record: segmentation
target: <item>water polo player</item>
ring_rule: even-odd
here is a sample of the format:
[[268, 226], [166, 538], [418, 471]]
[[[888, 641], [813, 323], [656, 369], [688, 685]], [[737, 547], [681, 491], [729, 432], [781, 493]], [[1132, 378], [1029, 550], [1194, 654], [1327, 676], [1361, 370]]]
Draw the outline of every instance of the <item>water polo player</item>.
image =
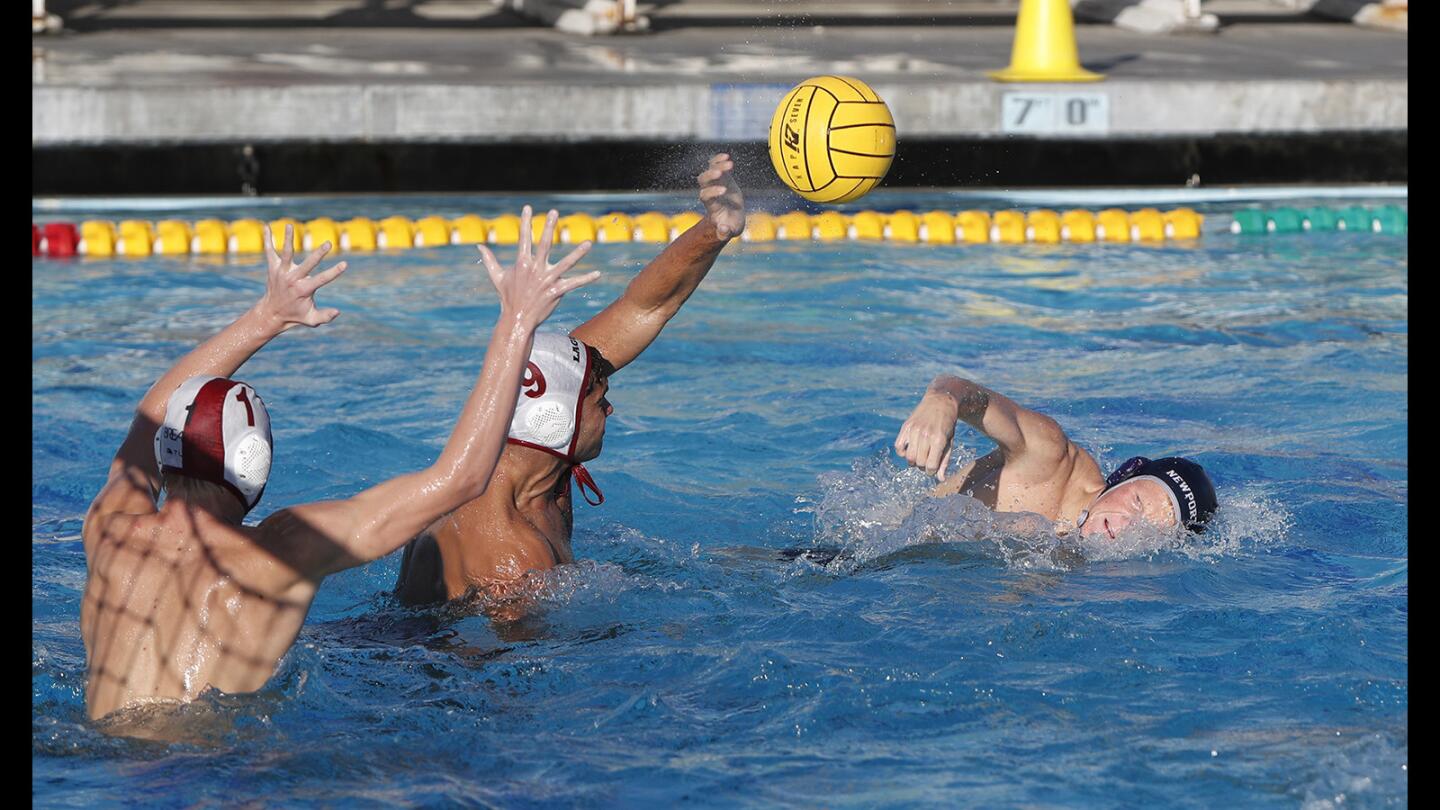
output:
[[[1006, 397], [968, 380], [939, 375], [898, 433], [894, 448], [912, 466], [922, 468], [942, 481], [934, 495], [966, 494], [1001, 512], [1034, 512], [1055, 521], [1058, 532], [1078, 530], [1084, 538], [1114, 538], [1128, 528], [1144, 525], [1166, 529], [1182, 526], [1193, 533], [1202, 531], [1218, 507], [1214, 487], [1201, 466], [1185, 458], [1131, 458], [1107, 478], [1089, 453], [1071, 441], [1052, 418], [1020, 406]], [[947, 479], [945, 470], [957, 420], [963, 420], [1000, 445], [996, 450], [976, 460]]]
[[631, 281], [621, 296], [570, 334], [537, 335], [506, 447], [492, 483], [485, 493], [433, 525], [406, 548], [395, 592], [403, 603], [418, 604], [460, 597], [473, 587], [495, 596], [531, 570], [543, 570], [574, 560], [570, 544], [573, 524], [572, 477], [589, 503], [598, 505], [604, 498], [583, 464], [600, 454], [607, 416], [613, 411], [606, 398], [610, 374], [630, 364], [650, 345], [700, 284], [727, 243], [744, 230], [744, 199], [732, 176], [733, 162], [723, 154], [714, 156], [697, 179], [706, 216], [671, 243]]
[[[557, 216], [551, 212], [540, 244], [532, 256], [529, 208], [522, 216], [520, 253], [512, 270], [505, 271], [481, 248], [502, 305], [481, 373], [439, 458], [429, 469], [391, 479], [347, 499], [311, 503], [280, 509], [255, 526], [241, 523], [263, 494], [271, 463], [271, 431], [265, 404], [251, 386], [227, 378], [270, 340], [298, 324], [313, 327], [331, 322], [339, 311], [316, 308], [314, 293], [343, 273], [344, 263], [310, 276], [330, 247], [327, 242], [298, 265], [293, 264], [293, 230], [286, 226], [284, 253], [277, 255], [268, 229], [263, 233], [269, 269], [266, 294], [240, 318], [181, 359], [145, 395], [103, 487], [88, 510], [81, 532], [88, 572], [81, 612], [81, 631], [87, 657], [86, 709], [92, 720], [136, 704], [191, 701], [210, 686], [231, 693], [261, 689], [297, 635], [323, 577], [393, 552], [434, 520], [484, 491], [503, 448], [534, 332], [566, 292], [596, 279], [598, 272], [567, 279], [561, 277], [587, 252], [587, 243], [552, 267], [547, 260]], [[111, 728], [119, 733], [145, 735], [145, 728]]]

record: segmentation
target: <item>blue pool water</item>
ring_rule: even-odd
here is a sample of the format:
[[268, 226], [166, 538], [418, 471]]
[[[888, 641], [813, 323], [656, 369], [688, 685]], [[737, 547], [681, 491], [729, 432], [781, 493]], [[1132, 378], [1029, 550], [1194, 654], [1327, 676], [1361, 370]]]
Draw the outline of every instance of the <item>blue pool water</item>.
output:
[[[615, 379], [605, 454], [589, 466], [609, 500], [602, 508], [576, 507], [575, 564], [550, 572], [540, 612], [503, 627], [465, 610], [404, 610], [389, 598], [400, 555], [327, 579], [295, 647], [260, 694], [207, 696], [185, 711], [199, 741], [168, 745], [107, 737], [86, 721], [79, 603], [85, 576], [80, 524], [141, 393], [175, 359], [248, 306], [264, 287], [255, 258], [33, 262], [32, 792], [38, 806], [221, 804], [368, 806], [942, 806], [1389, 807], [1408, 803], [1408, 246], [1403, 237], [1337, 233], [1262, 237], [1208, 235], [1199, 245], [934, 247], [881, 244], [734, 244], [659, 342]], [[319, 297], [344, 313], [330, 328], [282, 336], [237, 374], [265, 394], [275, 425], [277, 462], [255, 520], [286, 504], [340, 496], [426, 464], [436, 455], [476, 374], [497, 305], [470, 247], [351, 256], [351, 271]], [[896, 467], [889, 445], [929, 380], [940, 371], [967, 375], [1055, 418], [1107, 468], [1132, 454], [1188, 453], [1206, 465], [1220, 490], [1218, 526], [1185, 546], [1150, 539], [1118, 548], [1071, 547], [1045, 534], [1014, 534], [962, 499], [927, 500], [921, 474]], [[520, 198], [302, 200], [215, 210], [224, 216], [507, 213]], [[658, 246], [598, 245], [586, 263], [607, 275], [563, 303], [550, 325], [571, 328], [612, 299]], [[688, 198], [560, 196], [527, 200], [571, 211], [684, 209]], [[876, 209], [977, 203], [938, 193], [867, 197]], [[962, 425], [957, 461], [989, 448]]]

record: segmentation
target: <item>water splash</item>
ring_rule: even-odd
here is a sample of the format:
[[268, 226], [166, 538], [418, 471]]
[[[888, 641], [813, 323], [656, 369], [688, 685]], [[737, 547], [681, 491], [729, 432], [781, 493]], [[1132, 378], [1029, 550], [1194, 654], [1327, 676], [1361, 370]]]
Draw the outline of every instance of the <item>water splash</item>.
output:
[[[935, 481], [918, 469], [900, 469], [887, 451], [854, 462], [849, 472], [820, 475], [818, 501], [802, 499], [799, 511], [814, 513], [817, 548], [831, 547], [825, 553], [803, 552], [791, 556], [834, 573], [847, 573], [876, 560], [916, 546], [941, 543], [957, 545], [981, 558], [997, 560], [1014, 569], [1070, 570], [1086, 562], [1147, 558], [1170, 551], [1196, 560], [1235, 554], [1248, 545], [1273, 543], [1285, 537], [1291, 524], [1290, 514], [1255, 485], [1223, 497], [1214, 522], [1204, 534], [1137, 526], [1115, 538], [1058, 531], [1049, 519], [1034, 513], [998, 513], [968, 495], [930, 496]], [[965, 465], [973, 454], [962, 448], [951, 470]]]
[[[795, 556], [806, 566], [818, 566], [831, 573], [848, 573], [876, 560], [913, 547], [931, 544], [954, 544], [975, 555], [1023, 568], [1065, 569], [1074, 566], [1074, 544], [1055, 534], [1050, 521], [1034, 514], [994, 512], [975, 499], [964, 495], [930, 497], [936, 481], [917, 469], [902, 469], [893, 463], [888, 450], [854, 462], [849, 472], [821, 474], [819, 481], [820, 496], [813, 502], [801, 498], [801, 512], [813, 512], [818, 550], [834, 546], [834, 554], [803, 553]], [[973, 458], [973, 451], [957, 449], [950, 469], [958, 469]]]
[[1270, 545], [1286, 540], [1293, 523], [1292, 515], [1281, 503], [1273, 499], [1263, 485], [1251, 484], [1229, 491], [1222, 490], [1219, 494], [1219, 506], [1212, 522], [1205, 534], [1206, 542], [1197, 545], [1208, 547], [1218, 553], [1235, 551], [1243, 546]]
[[1403, 733], [1399, 740], [1384, 732], [1376, 732], [1337, 746], [1317, 763], [1320, 773], [1303, 790], [1302, 810], [1334, 810], [1347, 807], [1408, 807], [1408, 744]]
[[684, 584], [645, 573], [632, 572], [617, 564], [586, 559], [549, 569], [528, 571], [514, 581], [495, 587], [473, 588], [460, 598], [447, 603], [437, 609], [441, 622], [451, 622], [467, 617], [483, 614], [497, 621], [508, 622], [539, 618], [576, 605], [592, 608], [599, 605], [614, 605], [625, 595], [638, 591], [674, 592], [683, 588]]

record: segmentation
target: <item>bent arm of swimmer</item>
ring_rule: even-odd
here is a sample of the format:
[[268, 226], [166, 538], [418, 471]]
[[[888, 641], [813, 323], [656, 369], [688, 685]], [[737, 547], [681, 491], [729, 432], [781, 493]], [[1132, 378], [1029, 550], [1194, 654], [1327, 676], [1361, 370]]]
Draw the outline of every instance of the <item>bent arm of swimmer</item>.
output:
[[728, 241], [716, 237], [713, 223], [703, 219], [681, 235], [633, 279], [619, 298], [572, 332], [575, 338], [596, 348], [618, 370], [633, 361], [654, 341], [699, 285]]
[[1069, 441], [1056, 421], [1047, 416], [1020, 406], [1005, 396], [969, 380], [941, 374], [931, 384], [922, 400], [901, 429], [895, 443], [896, 450], [912, 466], [919, 466], [945, 481], [945, 465], [952, 444], [956, 420], [963, 420], [997, 443], [1007, 465], [1013, 469], [1035, 464], [1051, 464], [1068, 453]]
[[713, 156], [704, 172], [696, 176], [707, 215], [673, 241], [631, 281], [622, 295], [603, 310], [573, 331], [574, 338], [596, 347], [617, 370], [629, 364], [649, 346], [702, 282], [726, 244], [744, 229], [744, 206], [743, 197], [731, 174], [733, 162], [724, 154]]
[[346, 270], [344, 261], [314, 276], [309, 275], [331, 248], [328, 242], [311, 252], [301, 264], [293, 264], [293, 231], [287, 225], [285, 238], [287, 247], [282, 255], [276, 252], [268, 227], [264, 232], [268, 268], [267, 289], [263, 297], [227, 327], [181, 358], [149, 389], [140, 402], [130, 428], [110, 468], [107, 486], [95, 503], [103, 511], [152, 511], [161, 486], [153, 448], [155, 432], [163, 422], [169, 397], [185, 381], [196, 376], [230, 377], [252, 356], [281, 333], [297, 325], [318, 326], [334, 320], [340, 313], [335, 309], [319, 310], [314, 303], [314, 293]]
[[1009, 463], [1027, 457], [1052, 461], [1066, 453], [1070, 444], [1069, 439], [1056, 421], [1049, 416], [1019, 405], [1006, 396], [971, 381], [947, 375], [939, 375], [931, 384], [929, 391], [945, 395], [955, 402], [958, 416], [997, 443]]

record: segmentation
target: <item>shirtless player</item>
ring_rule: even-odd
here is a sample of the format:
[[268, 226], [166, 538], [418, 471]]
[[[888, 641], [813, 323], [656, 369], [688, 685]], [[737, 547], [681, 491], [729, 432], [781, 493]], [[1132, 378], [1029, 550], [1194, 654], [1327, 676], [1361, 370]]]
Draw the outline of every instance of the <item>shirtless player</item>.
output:
[[509, 440], [488, 491], [429, 528], [406, 548], [395, 594], [405, 604], [421, 604], [458, 598], [472, 588], [491, 596], [502, 596], [529, 571], [545, 570], [574, 560], [570, 543], [573, 524], [572, 476], [589, 502], [598, 505], [604, 499], [582, 464], [600, 455], [609, 403], [605, 398], [611, 374], [631, 363], [652, 343], [702, 281], [727, 243], [744, 229], [744, 201], [731, 173], [734, 165], [727, 154], [713, 156], [697, 179], [707, 215], [670, 244], [632, 280], [622, 295], [567, 336], [557, 333], [538, 334], [516, 409]]
[[298, 265], [293, 264], [293, 230], [287, 225], [284, 252], [278, 256], [266, 228], [267, 292], [235, 322], [181, 359], [145, 394], [104, 486], [87, 512], [81, 532], [88, 573], [81, 611], [81, 632], [88, 660], [87, 711], [92, 720], [140, 704], [189, 702], [211, 687], [230, 693], [260, 690], [296, 637], [323, 577], [393, 552], [438, 517], [484, 493], [501, 452], [535, 329], [549, 316], [565, 293], [594, 280], [599, 273], [561, 278], [589, 250], [587, 242], [553, 267], [547, 261], [557, 216], [551, 211], [540, 244], [532, 256], [530, 210], [522, 214], [520, 250], [514, 268], [505, 272], [482, 247], [501, 305], [480, 375], [441, 454], [430, 468], [381, 483], [347, 499], [304, 504], [281, 509], [254, 526], [241, 521], [260, 499], [271, 465], [271, 432], [265, 405], [251, 386], [227, 378], [272, 339], [296, 325], [317, 326], [332, 322], [339, 310], [316, 308], [314, 293], [344, 272], [344, 262], [310, 276], [331, 245], [325, 243]]
[[[941, 481], [932, 494], [939, 496], [960, 493], [972, 496], [996, 511], [1038, 513], [1055, 522], [1057, 531], [1079, 530], [1082, 538], [1114, 538], [1127, 528], [1144, 524], [1163, 529], [1179, 526], [1200, 533], [1217, 508], [1215, 488], [1202, 468], [1194, 462], [1177, 456], [1153, 460], [1134, 456], [1106, 478], [1091, 455], [1071, 441], [1053, 418], [1022, 407], [1006, 397], [969, 380], [943, 375], [937, 376], [895, 439], [895, 449], [911, 466], [920, 467]], [[964, 420], [1000, 446], [947, 479], [945, 470], [957, 421]]]

